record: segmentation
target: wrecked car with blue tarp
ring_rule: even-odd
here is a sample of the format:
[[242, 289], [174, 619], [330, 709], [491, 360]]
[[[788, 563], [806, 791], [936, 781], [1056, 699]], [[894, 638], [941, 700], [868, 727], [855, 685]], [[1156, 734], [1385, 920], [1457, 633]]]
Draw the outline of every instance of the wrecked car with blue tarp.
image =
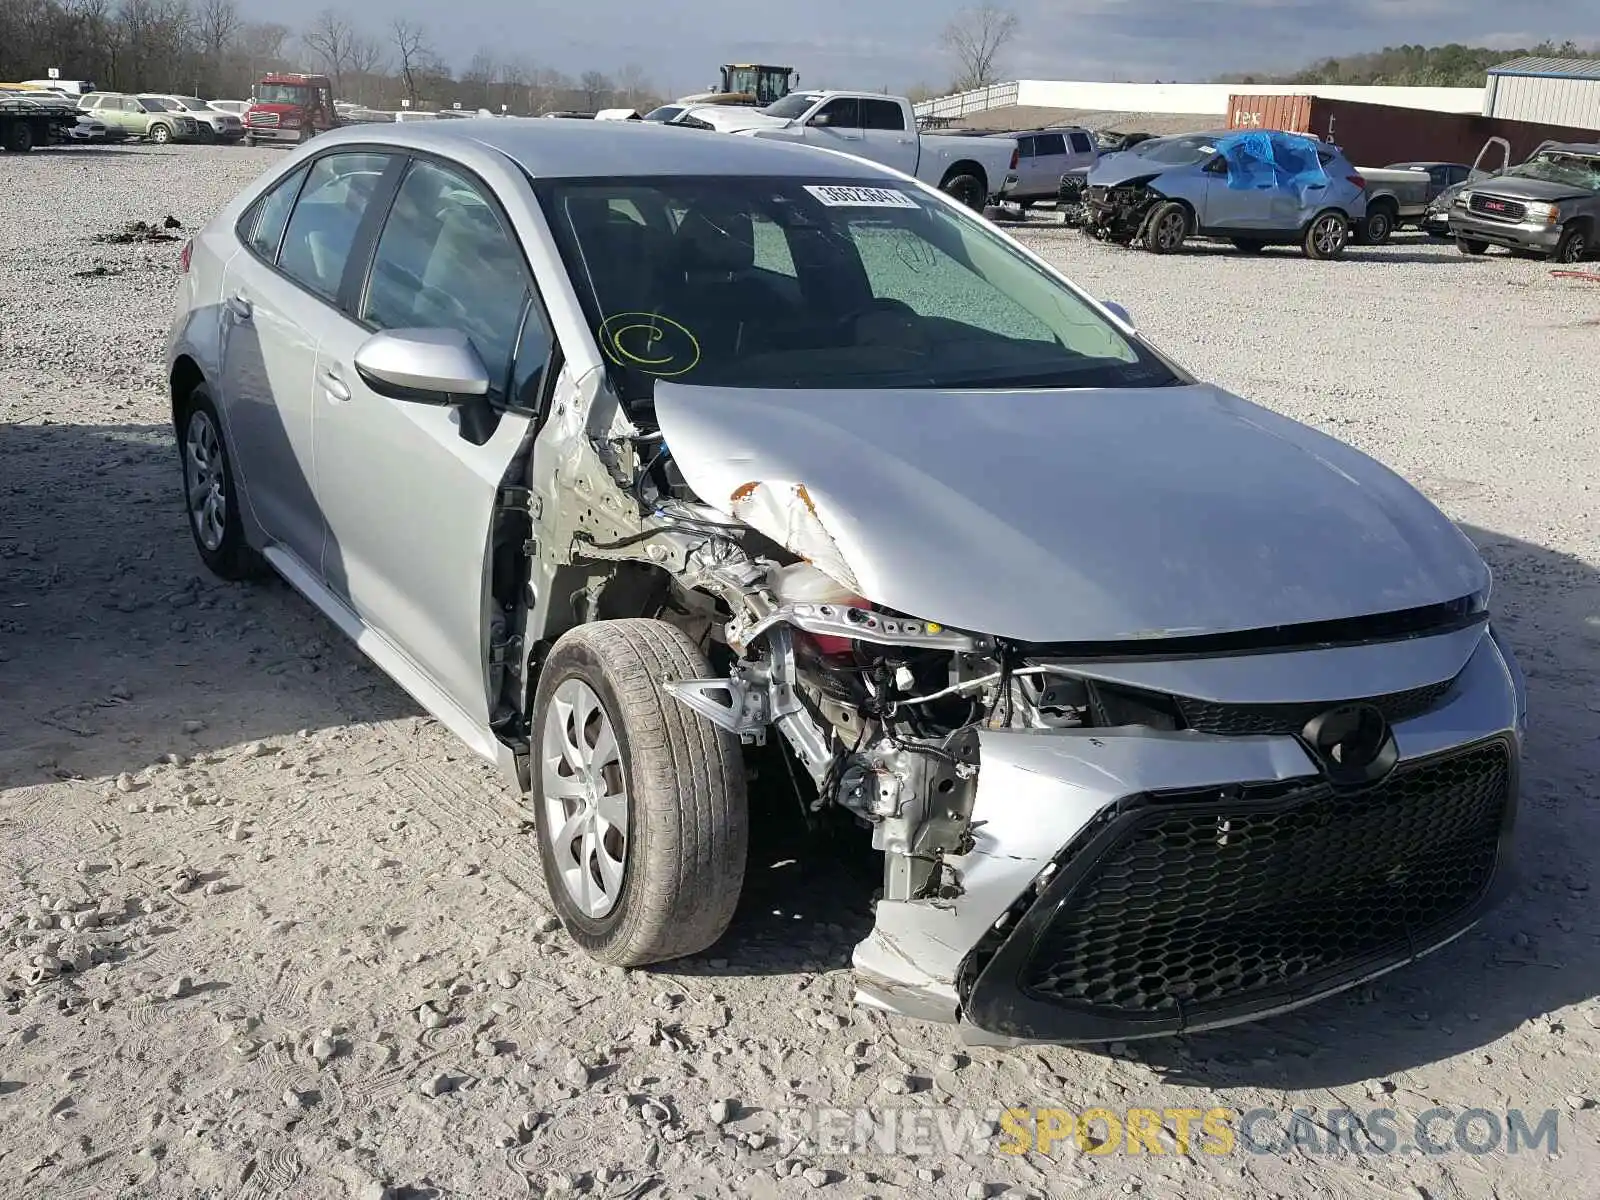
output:
[[1309, 136], [1272, 131], [1225, 131], [1158, 138], [1101, 159], [1089, 174], [1083, 199], [1086, 231], [1095, 238], [1124, 245], [1140, 245], [1154, 253], [1174, 253], [1190, 238], [1225, 239], [1242, 251], [1254, 252], [1275, 244], [1299, 246], [1308, 258], [1323, 259], [1338, 257], [1366, 218], [1366, 182], [1337, 147]]

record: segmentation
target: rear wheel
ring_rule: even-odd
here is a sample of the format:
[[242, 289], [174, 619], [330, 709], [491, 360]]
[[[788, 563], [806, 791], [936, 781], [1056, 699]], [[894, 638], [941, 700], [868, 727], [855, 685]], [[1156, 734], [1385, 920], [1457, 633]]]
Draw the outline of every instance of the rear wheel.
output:
[[748, 842], [748, 811], [744, 771], [738, 739], [672, 698], [661, 685], [664, 680], [708, 677], [707, 660], [682, 631], [661, 621], [631, 619], [595, 622], [572, 629], [557, 642], [540, 672], [534, 708], [533, 804], [545, 877], [553, 903], [570, 935], [591, 956], [612, 966], [634, 967], [695, 954], [719, 940], [733, 917], [743, 882]]
[[1381, 245], [1389, 240], [1396, 227], [1396, 211], [1387, 205], [1381, 204], [1370, 208], [1362, 229], [1362, 240], [1368, 245]]
[[1163, 254], [1174, 252], [1181, 248], [1189, 233], [1189, 212], [1180, 202], [1168, 201], [1158, 206], [1151, 215], [1145, 227], [1143, 243], [1146, 249], [1152, 253]]
[[954, 174], [945, 180], [940, 189], [971, 210], [982, 212], [986, 198], [984, 184], [978, 177], [969, 173]]
[[1349, 223], [1341, 213], [1327, 212], [1318, 215], [1307, 227], [1302, 242], [1302, 249], [1306, 258], [1317, 260], [1326, 260], [1335, 258], [1342, 254], [1348, 242]]
[[16, 120], [5, 137], [5, 148], [8, 152], [21, 153], [26, 153], [32, 150], [35, 144], [33, 130], [29, 122], [25, 120]]
[[1488, 243], [1484, 241], [1457, 236], [1456, 245], [1459, 252], [1467, 255], [1478, 256], [1485, 254], [1488, 248]]
[[1591, 244], [1587, 229], [1580, 227], [1567, 230], [1550, 256], [1550, 260], [1566, 264], [1579, 263], [1589, 256]]
[[204, 384], [193, 388], [181, 412], [179, 450], [183, 472], [185, 504], [190, 531], [201, 559], [211, 572], [224, 580], [237, 581], [257, 577], [264, 572], [264, 562], [246, 540], [240, 515], [240, 500], [218, 413]]

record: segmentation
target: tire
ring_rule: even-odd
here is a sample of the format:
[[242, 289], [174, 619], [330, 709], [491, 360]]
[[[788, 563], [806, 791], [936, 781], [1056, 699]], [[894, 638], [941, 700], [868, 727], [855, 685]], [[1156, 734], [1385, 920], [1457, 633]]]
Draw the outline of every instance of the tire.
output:
[[171, 127], [163, 123], [157, 123], [149, 126], [148, 135], [149, 140], [158, 145], [168, 144], [172, 139], [173, 135]]
[[1555, 249], [1549, 256], [1550, 261], [1566, 264], [1575, 264], [1581, 262], [1588, 257], [1592, 249], [1592, 245], [1587, 228], [1581, 226], [1566, 230]]
[[981, 212], [985, 206], [986, 190], [982, 181], [976, 176], [969, 173], [951, 175], [941, 186], [941, 190], [965, 206], [974, 211]]
[[1341, 213], [1329, 211], [1317, 215], [1306, 227], [1302, 240], [1302, 251], [1306, 258], [1316, 260], [1329, 260], [1341, 256], [1348, 242], [1350, 229], [1348, 221]]
[[1455, 240], [1458, 251], [1463, 254], [1475, 256], [1480, 256], [1486, 253], [1488, 246], [1487, 242], [1458, 236]]
[[1230, 239], [1237, 250], [1243, 253], [1252, 254], [1259, 254], [1265, 249], [1266, 243], [1257, 239], [1235, 237]]
[[214, 128], [210, 125], [204, 122], [198, 122], [198, 141], [203, 144], [215, 144], [218, 140], [218, 136]]
[[5, 150], [14, 153], [28, 153], [35, 147], [34, 134], [31, 124], [26, 120], [18, 119], [11, 127], [5, 139]]
[[1181, 248], [1189, 233], [1189, 212], [1183, 204], [1175, 201], [1167, 201], [1160, 204], [1150, 215], [1144, 227], [1143, 242], [1145, 249], [1152, 253], [1161, 254], [1173, 253]]
[[[544, 874], [553, 903], [570, 936], [593, 958], [612, 966], [635, 967], [696, 954], [714, 944], [728, 928], [740, 896], [748, 847], [748, 809], [745, 778], [738, 739], [670, 697], [660, 685], [663, 678], [705, 678], [711, 673], [704, 657], [680, 629], [656, 620], [631, 619], [594, 622], [571, 630], [556, 643], [540, 673], [534, 705], [532, 795]], [[615, 757], [594, 771], [595, 756], [610, 740]], [[586, 713], [583, 730], [573, 730], [572, 717]], [[619, 838], [617, 817], [627, 822]]]
[[1382, 245], [1389, 241], [1396, 227], [1397, 221], [1397, 212], [1385, 204], [1381, 204], [1370, 209], [1361, 230], [1363, 243], [1369, 245]]
[[185, 511], [194, 545], [208, 571], [227, 581], [242, 581], [259, 577], [266, 572], [264, 560], [246, 541], [240, 516], [239, 495], [216, 408], [204, 384], [194, 387], [180, 409], [178, 442]]

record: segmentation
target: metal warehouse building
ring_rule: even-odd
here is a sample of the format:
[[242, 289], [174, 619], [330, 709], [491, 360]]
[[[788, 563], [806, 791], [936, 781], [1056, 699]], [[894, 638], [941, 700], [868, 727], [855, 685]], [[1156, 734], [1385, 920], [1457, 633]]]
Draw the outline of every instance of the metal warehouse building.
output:
[[1484, 114], [1492, 117], [1600, 130], [1600, 59], [1568, 59], [1541, 57], [1524, 57], [1491, 68], [1488, 72]]

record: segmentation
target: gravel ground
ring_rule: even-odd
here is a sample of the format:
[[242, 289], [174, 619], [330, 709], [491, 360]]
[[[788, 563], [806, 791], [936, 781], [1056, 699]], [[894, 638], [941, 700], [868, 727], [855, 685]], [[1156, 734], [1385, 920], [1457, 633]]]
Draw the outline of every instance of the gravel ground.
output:
[[[1198, 373], [1356, 443], [1416, 481], [1470, 531], [1496, 568], [1499, 611], [1529, 673], [1533, 710], [1513, 896], [1477, 930], [1425, 962], [1309, 1011], [1224, 1034], [1107, 1050], [960, 1050], [948, 1030], [894, 1024], [850, 1006], [849, 951], [868, 923], [858, 850], [766, 835], [736, 927], [708, 956], [652, 972], [606, 972], [573, 951], [550, 917], [527, 825], [505, 789], [283, 585], [238, 589], [203, 577], [184, 530], [160, 364], [178, 244], [102, 245], [91, 239], [133, 220], [196, 224], [276, 156], [265, 150], [131, 147], [0, 159], [0, 833], [0, 1195], [36, 1197], [505, 1197], [522, 1195], [948, 1197], [1040, 1196], [1496, 1198], [1593, 1194], [1600, 945], [1592, 921], [1600, 645], [1600, 517], [1589, 489], [1600, 450], [1593, 365], [1600, 289], [1553, 279], [1543, 265], [1404, 241], [1322, 265], [1281, 250], [1250, 259], [1205, 249], [1164, 259], [1100, 246], [1036, 222], [1022, 236], [1092, 291], [1125, 303], [1157, 342]], [[828, 1152], [784, 1137], [786, 1110], [821, 1105], [952, 1118], [1018, 1106], [1255, 1110], [1308, 1111], [1299, 1145], [1263, 1153], [1089, 1154], [1068, 1140], [1047, 1154]], [[1325, 1153], [1333, 1110], [1393, 1109], [1404, 1146], [1415, 1117], [1437, 1107], [1560, 1111], [1559, 1152]]]

